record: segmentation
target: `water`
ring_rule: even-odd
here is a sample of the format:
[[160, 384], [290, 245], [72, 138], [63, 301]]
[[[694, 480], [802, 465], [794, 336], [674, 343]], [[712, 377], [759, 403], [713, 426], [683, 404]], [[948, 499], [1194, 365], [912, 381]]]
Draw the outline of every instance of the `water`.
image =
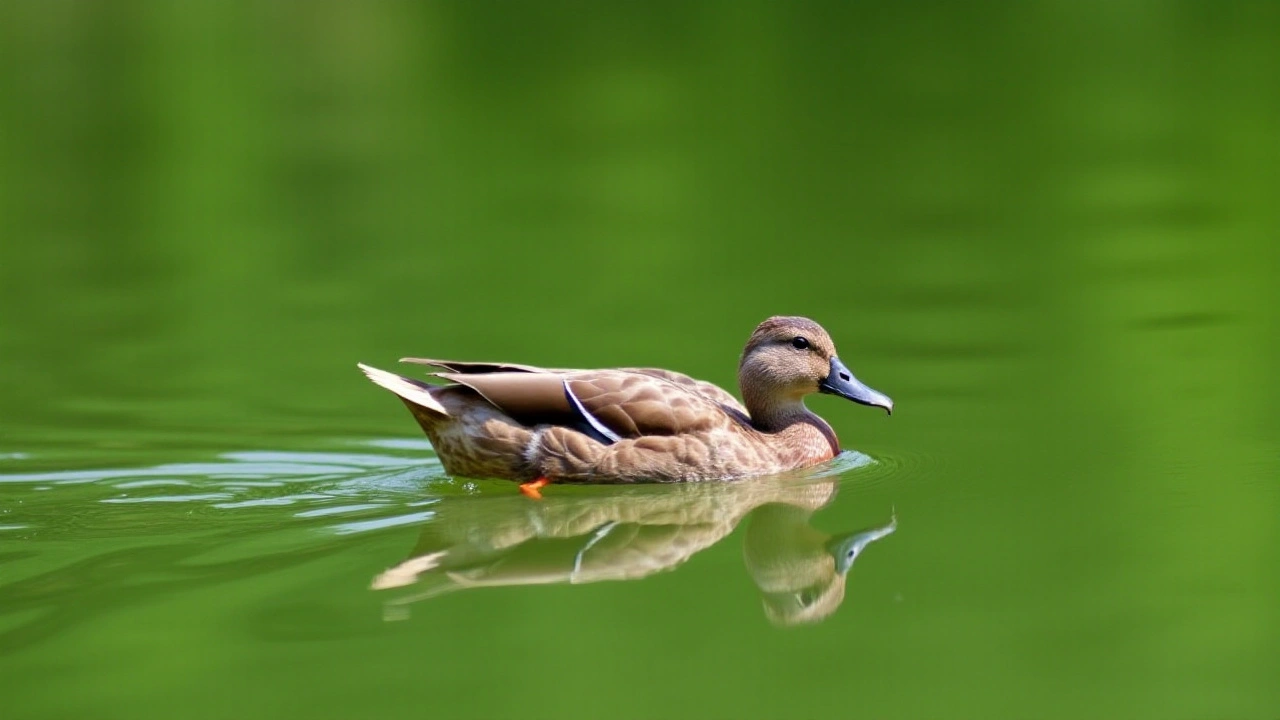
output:
[[[472, 3], [279, 7], [11, 3], [0, 10], [0, 667], [6, 717], [343, 717], [426, 713], [451, 717], [1274, 717], [1280, 707], [1280, 383], [1280, 227], [1276, 7], [1265, 3], [1178, 4], [1029, 2], [1014, 5], [664, 4], [615, 9]], [[893, 417], [825, 396], [811, 401], [851, 452], [814, 473], [726, 487], [551, 487], [537, 506], [503, 482], [447, 478], [404, 409], [354, 368], [414, 354], [562, 366], [661, 365], [732, 387], [738, 351], [756, 322], [778, 312], [810, 315], [828, 327], [853, 372], [897, 402]], [[842, 575], [831, 548], [862, 548]]]

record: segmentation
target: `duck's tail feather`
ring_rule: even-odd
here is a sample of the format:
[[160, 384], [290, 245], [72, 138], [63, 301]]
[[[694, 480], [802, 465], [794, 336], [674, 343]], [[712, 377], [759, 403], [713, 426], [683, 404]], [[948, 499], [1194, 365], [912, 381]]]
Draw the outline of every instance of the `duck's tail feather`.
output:
[[440, 402], [431, 395], [432, 385], [358, 363], [359, 369], [375, 384], [390, 391], [405, 400], [414, 404], [441, 415], [448, 416], [448, 412]]

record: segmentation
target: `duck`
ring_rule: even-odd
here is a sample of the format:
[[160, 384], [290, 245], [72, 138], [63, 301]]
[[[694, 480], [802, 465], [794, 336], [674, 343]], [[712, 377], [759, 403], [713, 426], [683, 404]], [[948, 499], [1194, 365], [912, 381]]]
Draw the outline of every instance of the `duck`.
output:
[[729, 481], [805, 468], [830, 460], [842, 451], [837, 435], [828, 423], [805, 406], [804, 398], [815, 393], [829, 394], [892, 413], [893, 400], [859, 381], [842, 361], [828, 332], [811, 318], [778, 315], [762, 321], [751, 334], [739, 358], [738, 383], [742, 400], [716, 385], [675, 371], [656, 368], [557, 369], [510, 363], [458, 361], [407, 357], [400, 362], [428, 366], [433, 383], [358, 364], [358, 368], [375, 384], [400, 398], [427, 436], [446, 472], [454, 476], [518, 481], [521, 493], [537, 500], [548, 483], [624, 483]]

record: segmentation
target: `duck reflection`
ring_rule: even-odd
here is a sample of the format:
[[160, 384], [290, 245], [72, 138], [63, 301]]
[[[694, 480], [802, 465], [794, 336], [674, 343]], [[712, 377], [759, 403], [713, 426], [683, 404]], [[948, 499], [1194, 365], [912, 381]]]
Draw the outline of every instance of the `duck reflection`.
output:
[[632, 580], [677, 567], [695, 554], [723, 540], [746, 518], [744, 553], [746, 568], [762, 596], [765, 615], [779, 626], [823, 620], [843, 602], [847, 574], [864, 547], [896, 530], [896, 517], [877, 527], [833, 536], [811, 527], [811, 515], [834, 500], [837, 482], [764, 478], [736, 483], [630, 486], [599, 493], [600, 488], [570, 488], [535, 503], [522, 496], [445, 498], [435, 505], [435, 516], [424, 525], [410, 558], [376, 576], [371, 587], [378, 590], [415, 585], [415, 594], [390, 600], [386, 606], [388, 620], [407, 616], [409, 604], [466, 588], [557, 583], [581, 584], [608, 580]]

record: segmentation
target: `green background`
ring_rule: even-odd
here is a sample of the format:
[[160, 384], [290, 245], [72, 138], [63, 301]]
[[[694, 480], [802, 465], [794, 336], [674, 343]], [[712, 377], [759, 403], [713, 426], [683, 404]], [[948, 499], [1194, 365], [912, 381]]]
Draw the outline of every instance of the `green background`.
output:
[[[1043, 717], [1276, 718], [1280, 702], [1280, 60], [1280, 2], [478, 2], [19, 2], [0, 5], [0, 680], [6, 717]], [[407, 621], [387, 622], [370, 578], [408, 556], [438, 503], [514, 493], [509, 483], [451, 481], [432, 463], [410, 417], [354, 369], [411, 354], [567, 366], [661, 365], [732, 387], [738, 352], [756, 322], [784, 312], [823, 322], [855, 373], [896, 400], [893, 418], [827, 397], [809, 403], [876, 466], [844, 472], [838, 499], [813, 517], [825, 533], [881, 524], [895, 507], [901, 527], [857, 561], [843, 606], [823, 624], [781, 630], [765, 621], [736, 534], [671, 571], [634, 582], [474, 589], [415, 604]], [[611, 488], [552, 488], [547, 495], [610, 497]]]

